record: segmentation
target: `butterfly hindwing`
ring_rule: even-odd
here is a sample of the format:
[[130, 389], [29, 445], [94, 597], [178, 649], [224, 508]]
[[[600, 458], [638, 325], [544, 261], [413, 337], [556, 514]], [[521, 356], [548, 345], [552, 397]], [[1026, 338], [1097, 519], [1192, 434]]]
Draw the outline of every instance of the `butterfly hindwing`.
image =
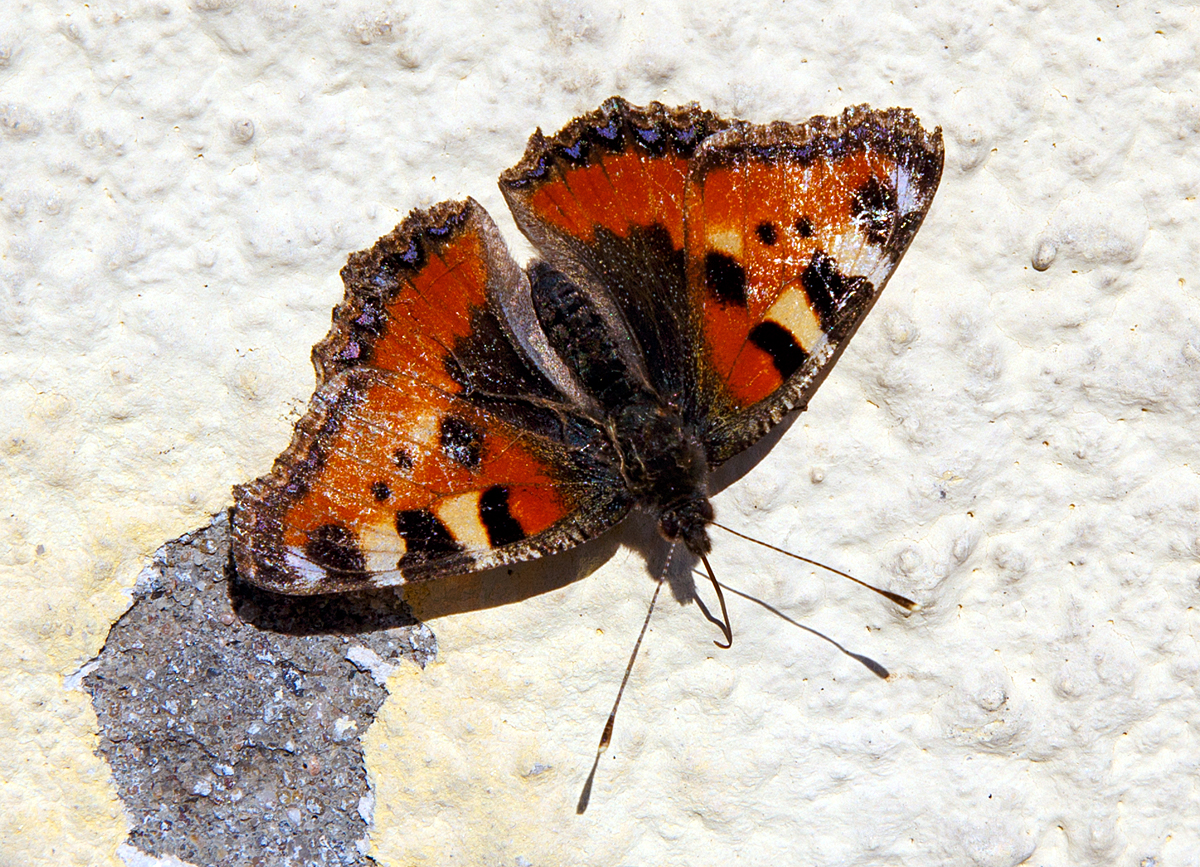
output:
[[804, 124], [740, 125], [706, 139], [690, 163], [684, 210], [689, 290], [702, 335], [705, 446], [714, 467], [749, 446], [788, 412], [806, 403], [879, 295], [927, 212], [941, 173], [943, 154], [940, 130], [927, 134], [908, 110], [876, 111], [858, 106], [835, 118], [816, 117]]
[[241, 574], [258, 585], [289, 593], [318, 593], [405, 582], [473, 571], [569, 547], [617, 522], [629, 509], [603, 465], [588, 461], [585, 446], [597, 433], [571, 414], [560, 391], [509, 335], [513, 327], [503, 313], [505, 299], [524, 290], [508, 285], [527, 278], [511, 260], [487, 213], [471, 200], [416, 213], [371, 250], [353, 255], [343, 272], [348, 297], [335, 311], [333, 331], [313, 352], [319, 387], [288, 448], [270, 475], [236, 490], [235, 553]]
[[551, 138], [535, 133], [520, 164], [502, 174], [500, 186], [519, 226], [550, 265], [586, 290], [598, 307], [613, 307], [615, 337], [626, 329], [633, 344], [626, 352], [630, 364], [641, 368], [659, 393], [684, 401], [695, 395], [695, 331], [684, 266], [684, 192], [693, 155], [703, 141], [731, 124], [695, 106], [669, 108], [657, 103], [640, 109], [615, 96], [595, 111], [574, 120]]

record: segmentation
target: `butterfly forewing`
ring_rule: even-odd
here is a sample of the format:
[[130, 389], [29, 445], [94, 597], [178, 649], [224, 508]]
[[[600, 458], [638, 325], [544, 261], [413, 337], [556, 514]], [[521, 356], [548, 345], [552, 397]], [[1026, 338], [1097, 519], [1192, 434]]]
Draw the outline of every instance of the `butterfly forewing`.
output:
[[910, 113], [896, 109], [883, 112], [858, 107], [835, 119], [816, 118], [803, 125], [738, 126], [707, 139], [691, 161], [684, 209], [689, 292], [703, 338], [699, 363], [705, 410], [706, 441], [710, 462], [715, 466], [750, 445], [789, 410], [802, 406], [881, 292], [929, 207], [942, 168], [941, 132], [925, 133]]

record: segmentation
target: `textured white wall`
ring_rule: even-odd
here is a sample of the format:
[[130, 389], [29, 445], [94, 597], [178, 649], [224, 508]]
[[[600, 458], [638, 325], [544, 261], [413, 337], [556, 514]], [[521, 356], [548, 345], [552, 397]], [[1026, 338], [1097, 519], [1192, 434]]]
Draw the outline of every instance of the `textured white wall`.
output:
[[[77, 4], [10, 0], [0, 31], [0, 515], [0, 665], [0, 835], [3, 863], [115, 864], [125, 822], [94, 743], [95, 720], [85, 696], [62, 681], [97, 651], [145, 557], [229, 502], [229, 486], [267, 470], [311, 392], [310, 345], [327, 331], [346, 253], [369, 245], [412, 207], [473, 194], [517, 241], [494, 184], [538, 124], [549, 131], [616, 92], [634, 101], [688, 102], [755, 121], [797, 120], [859, 102], [908, 106], [947, 133], [947, 171], [929, 217], [884, 297], [821, 392], [765, 460], [716, 499], [723, 520], [919, 598], [926, 609], [906, 618], [872, 595], [725, 537], [713, 557], [722, 579], [891, 669], [889, 682], [758, 606], [731, 598], [735, 648], [717, 652], [695, 606], [666, 599], [651, 628], [586, 817], [574, 816], [574, 803], [652, 586], [641, 556], [614, 544], [644, 542], [639, 530], [519, 574], [529, 582], [605, 563], [571, 586], [515, 604], [436, 618], [440, 662], [393, 678], [393, 696], [366, 739], [376, 793], [375, 853], [383, 864], [740, 863], [1015, 865], [1200, 865], [1197, 603], [1200, 599], [1198, 192], [1200, 185], [1200, 22], [1193, 7], [1115, 3], [684, 3], [284, 3], [212, 0]], [[455, 606], [433, 594], [413, 601], [427, 614]]]

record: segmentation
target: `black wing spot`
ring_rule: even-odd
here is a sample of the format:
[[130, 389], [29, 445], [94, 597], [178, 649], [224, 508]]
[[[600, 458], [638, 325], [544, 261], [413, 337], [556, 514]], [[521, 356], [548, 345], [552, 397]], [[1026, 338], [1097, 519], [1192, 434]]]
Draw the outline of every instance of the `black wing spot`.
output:
[[801, 283], [808, 298], [819, 319], [824, 330], [829, 331], [834, 319], [848, 298], [866, 282], [864, 277], [845, 277], [838, 269], [835, 261], [820, 250], [814, 252], [801, 278]]
[[785, 381], [797, 370], [801, 367], [808, 357], [808, 353], [797, 343], [792, 334], [779, 324], [769, 320], [761, 323], [751, 330], [749, 337], [751, 343], [768, 354], [777, 370]]
[[756, 227], [755, 232], [759, 240], [766, 246], [773, 246], [777, 241], [777, 232], [774, 224], [767, 222], [763, 222]]
[[741, 264], [727, 254], [713, 251], [707, 254], [705, 261], [705, 279], [707, 288], [719, 302], [726, 304], [736, 304], [742, 306], [747, 305], [746, 290], [746, 274]]
[[872, 175], [855, 193], [851, 202], [851, 211], [854, 218], [870, 242], [879, 245], [885, 244], [891, 237], [896, 217], [897, 199], [895, 191]]
[[305, 547], [305, 554], [309, 560], [343, 580], [363, 580], [367, 579], [365, 558], [359, 548], [354, 534], [340, 524], [330, 523], [321, 526], [309, 534]]
[[397, 467], [402, 470], [407, 471], [412, 469], [414, 465], [414, 461], [412, 456], [405, 448], [396, 448], [393, 453], [392, 457]]
[[406, 552], [397, 565], [402, 570], [407, 567], [441, 557], [461, 552], [462, 548], [453, 538], [443, 522], [429, 510], [421, 510], [397, 511], [395, 523], [398, 535], [406, 541]]
[[505, 486], [495, 485], [483, 492], [479, 506], [481, 520], [487, 530], [491, 546], [498, 547], [520, 541], [527, 536], [520, 523], [511, 515], [508, 504], [509, 492]]
[[802, 216], [795, 221], [794, 228], [801, 237], [806, 238], [812, 237], [814, 233], [814, 228], [810, 218], [806, 216]]
[[371, 486], [371, 492], [375, 500], [379, 502], [383, 502], [387, 500], [391, 497], [391, 492], [389, 487], [385, 481], [376, 481]]
[[477, 469], [481, 461], [483, 448], [483, 437], [481, 433], [465, 421], [454, 416], [447, 416], [442, 419], [440, 435], [440, 445], [446, 457], [467, 469]]

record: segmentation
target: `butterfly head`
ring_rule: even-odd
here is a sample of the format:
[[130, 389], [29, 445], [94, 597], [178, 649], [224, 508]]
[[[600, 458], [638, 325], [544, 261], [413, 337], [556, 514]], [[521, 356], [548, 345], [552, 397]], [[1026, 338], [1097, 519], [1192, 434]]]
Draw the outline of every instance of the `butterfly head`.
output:
[[706, 526], [714, 519], [714, 510], [709, 500], [704, 494], [697, 492], [686, 498], [675, 501], [665, 506], [660, 514], [658, 524], [660, 532], [668, 541], [681, 542], [696, 556], [707, 554], [712, 549]]

